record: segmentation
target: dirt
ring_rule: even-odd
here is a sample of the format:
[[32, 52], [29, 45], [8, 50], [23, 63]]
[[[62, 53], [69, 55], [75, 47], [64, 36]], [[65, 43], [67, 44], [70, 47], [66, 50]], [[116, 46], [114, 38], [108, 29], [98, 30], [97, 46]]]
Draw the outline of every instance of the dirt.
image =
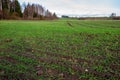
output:
[[[81, 72], [85, 72], [84, 69], [84, 68], [77, 64], [75, 63], [83, 63], [84, 62], [88, 63], [90, 62], [84, 59], [78, 58], [76, 58], [72, 56], [63, 55], [55, 53], [51, 53], [47, 52], [45, 53], [41, 52], [44, 54], [46, 54], [52, 57], [39, 57], [39, 59], [38, 59], [40, 62], [44, 62], [50, 64], [56, 64], [60, 66], [64, 66], [66, 68], [71, 68], [73, 71], [83, 73]], [[75, 74], [70, 73], [72, 74], [62, 71], [62, 72], [57, 69], [48, 69], [50, 68], [44, 69], [44, 68], [40, 66], [40, 67], [35, 68], [37, 69], [37, 75], [41, 76], [39, 75], [45, 75], [47, 77], [55, 75], [53, 76], [57, 77], [58, 77], [58, 76], [64, 80], [67, 80], [65, 79], [70, 80], [78, 80], [80, 76], [75, 73]], [[57, 59], [52, 58], [53, 56], [57, 58]], [[70, 63], [67, 62], [68, 60], [69, 62]]]
[[120, 69], [120, 65], [111, 63], [110, 66], [111, 69], [114, 70], [119, 70]]
[[112, 52], [116, 52], [120, 53], [120, 49], [107, 49]]
[[70, 60], [75, 61], [75, 60], [79, 62], [85, 62], [89, 63], [91, 62], [85, 59], [80, 58], [76, 58], [72, 56], [59, 54], [57, 53], [45, 52], [43, 52], [39, 50], [37, 51], [41, 54], [45, 54], [51, 56], [52, 56], [62, 59]]
[[45, 77], [51, 77], [49, 76], [53, 77], [60, 78], [63, 80], [78, 80], [79, 76], [75, 74], [70, 74], [64, 71], [63, 72], [57, 69], [50, 68], [46, 68], [42, 66], [38, 66], [36, 67], [35, 67], [37, 71], [36, 73], [38, 76], [42, 76], [41, 75]]
[[9, 56], [0, 56], [0, 60], [6, 60], [10, 62], [15, 63], [17, 62], [16, 59], [13, 58]]
[[4, 40], [6, 42], [12, 42], [14, 40], [9, 38]]

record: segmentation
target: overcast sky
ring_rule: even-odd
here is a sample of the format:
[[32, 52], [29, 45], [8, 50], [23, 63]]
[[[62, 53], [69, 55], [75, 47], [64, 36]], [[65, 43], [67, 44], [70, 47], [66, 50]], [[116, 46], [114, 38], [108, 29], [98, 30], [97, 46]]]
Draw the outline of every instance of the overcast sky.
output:
[[34, 3], [43, 5], [44, 7], [48, 9], [52, 12], [54, 12], [59, 15], [71, 15], [78, 16], [76, 15], [85, 16], [108, 16], [112, 13], [115, 13], [120, 16], [120, 0], [19, 0], [19, 1], [21, 4], [21, 6], [23, 2], [28, 3], [28, 2], [30, 3]]

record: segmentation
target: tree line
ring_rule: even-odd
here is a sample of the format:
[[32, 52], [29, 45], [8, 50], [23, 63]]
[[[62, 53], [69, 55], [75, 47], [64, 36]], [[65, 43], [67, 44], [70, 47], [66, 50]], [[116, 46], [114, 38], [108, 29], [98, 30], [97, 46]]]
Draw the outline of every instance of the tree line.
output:
[[[0, 0], [0, 19], [28, 19], [26, 20], [32, 19], [30, 20], [34, 19], [41, 20], [48, 19], [46, 20], [51, 19], [49, 20], [53, 19], [57, 19], [57, 18], [56, 14], [51, 12], [47, 9], [47, 11], [42, 5], [36, 4], [29, 4], [28, 2], [27, 6], [25, 3], [24, 6], [22, 6], [20, 4], [18, 0]], [[24, 8], [22, 11], [22, 7]]]

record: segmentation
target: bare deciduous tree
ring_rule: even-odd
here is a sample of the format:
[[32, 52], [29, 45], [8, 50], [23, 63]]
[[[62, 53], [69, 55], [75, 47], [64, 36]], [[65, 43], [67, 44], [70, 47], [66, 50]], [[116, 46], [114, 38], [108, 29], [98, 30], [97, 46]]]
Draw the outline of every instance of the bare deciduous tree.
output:
[[0, 0], [0, 9], [2, 12], [2, 0]]

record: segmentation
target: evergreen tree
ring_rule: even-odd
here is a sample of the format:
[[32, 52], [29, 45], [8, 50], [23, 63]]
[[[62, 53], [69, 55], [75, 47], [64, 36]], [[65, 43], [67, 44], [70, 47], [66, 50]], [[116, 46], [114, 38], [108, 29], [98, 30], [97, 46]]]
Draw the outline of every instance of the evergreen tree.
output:
[[3, 16], [2, 14], [3, 19], [8, 19], [9, 17], [10, 5], [10, 0], [1, 0], [2, 4], [2, 8]]
[[53, 18], [56, 19], [58, 18], [56, 14], [57, 13], [53, 13]]
[[8, 9], [8, 4], [9, 0], [2, 0], [2, 9], [4, 10]]
[[21, 16], [22, 16], [21, 7], [19, 2], [17, 1], [19, 0], [15, 0], [15, 3], [16, 7], [15, 12], [16, 12]]
[[17, 12], [15, 13], [19, 14], [20, 17], [22, 17], [21, 7], [19, 2], [17, 1], [19, 0], [14, 0], [11, 2], [11, 6], [10, 10], [11, 14]]

